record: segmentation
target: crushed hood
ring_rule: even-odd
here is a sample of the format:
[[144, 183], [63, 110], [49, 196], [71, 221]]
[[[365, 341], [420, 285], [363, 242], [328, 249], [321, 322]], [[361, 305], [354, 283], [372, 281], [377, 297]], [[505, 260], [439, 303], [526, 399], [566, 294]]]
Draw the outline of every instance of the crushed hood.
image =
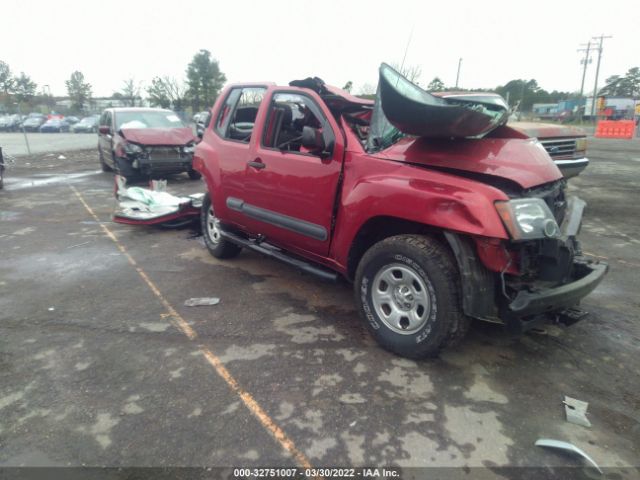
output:
[[391, 160], [405, 162], [455, 173], [487, 175], [511, 181], [526, 189], [561, 179], [563, 174], [550, 159], [541, 144], [536, 139], [507, 139], [495, 138], [473, 139], [432, 139], [407, 137], [375, 155]]
[[142, 145], [172, 145], [181, 146], [196, 141], [191, 128], [186, 127], [184, 128], [128, 128], [120, 130], [121, 135], [128, 141]]
[[499, 95], [490, 93], [454, 93], [434, 95], [417, 86], [384, 62], [380, 68], [377, 100], [388, 121], [401, 132], [405, 134], [429, 138], [456, 138], [479, 137], [506, 123], [509, 111], [508, 105]]

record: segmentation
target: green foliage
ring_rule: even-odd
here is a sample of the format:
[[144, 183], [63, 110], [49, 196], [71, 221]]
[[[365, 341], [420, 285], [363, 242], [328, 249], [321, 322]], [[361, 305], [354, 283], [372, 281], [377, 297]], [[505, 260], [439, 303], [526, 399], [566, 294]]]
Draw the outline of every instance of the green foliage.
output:
[[76, 112], [82, 112], [84, 109], [85, 103], [87, 103], [91, 97], [92, 93], [91, 85], [87, 82], [85, 82], [84, 75], [79, 71], [73, 71], [69, 80], [65, 81], [68, 95], [72, 103], [72, 110]]
[[0, 91], [6, 95], [12, 93], [14, 87], [15, 81], [10, 68], [8, 64], [0, 60]]
[[220, 70], [218, 61], [211, 57], [211, 53], [207, 50], [203, 49], [196, 53], [188, 66], [186, 71], [188, 88], [187, 93], [195, 112], [205, 108], [211, 108], [226, 80], [226, 76]]
[[598, 93], [599, 95], [610, 96], [629, 97], [633, 98], [640, 97], [640, 67], [634, 67], [629, 69], [624, 76], [615, 75], [605, 79], [606, 86], [601, 89]]
[[37, 85], [33, 80], [23, 72], [21, 72], [19, 76], [14, 78], [14, 87], [13, 92], [17, 101], [20, 103], [24, 102], [28, 102], [35, 96]]
[[526, 80], [520, 79], [512, 80], [503, 86], [499, 86], [494, 90], [503, 97], [508, 98], [511, 105], [519, 104], [520, 111], [530, 111], [534, 103], [556, 103], [561, 100], [570, 98], [573, 95], [568, 92], [554, 91], [550, 93], [540, 87], [535, 79]]
[[445, 86], [444, 84], [439, 77], [435, 76], [433, 79], [428, 85], [426, 90], [432, 92], [436, 92], [443, 91], [445, 90]]

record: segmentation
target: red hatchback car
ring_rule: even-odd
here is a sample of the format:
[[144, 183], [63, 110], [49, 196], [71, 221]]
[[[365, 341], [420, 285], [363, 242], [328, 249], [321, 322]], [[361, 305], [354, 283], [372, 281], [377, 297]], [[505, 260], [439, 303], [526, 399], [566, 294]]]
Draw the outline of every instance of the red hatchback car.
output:
[[197, 140], [191, 128], [184, 123], [175, 112], [170, 110], [146, 108], [111, 108], [105, 110], [100, 117], [98, 130], [99, 134], [99, 161], [104, 172], [114, 170], [129, 179], [144, 177], [155, 177], [185, 172], [193, 179], [200, 179], [200, 174], [192, 169], [193, 152]]

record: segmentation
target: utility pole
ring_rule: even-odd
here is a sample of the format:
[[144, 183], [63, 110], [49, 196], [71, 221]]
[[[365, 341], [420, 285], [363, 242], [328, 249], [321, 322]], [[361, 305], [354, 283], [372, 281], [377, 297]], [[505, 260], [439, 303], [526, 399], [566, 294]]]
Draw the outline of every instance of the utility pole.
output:
[[583, 97], [585, 78], [586, 76], [587, 66], [591, 61], [590, 55], [591, 43], [591, 39], [586, 45], [586, 49], [578, 49], [577, 52], [586, 52], [584, 59], [580, 60], [583, 65], [583, 72], [580, 93], [580, 97]]
[[462, 58], [459, 58], [457, 73], [456, 78], [455, 88], [457, 89], [459, 84], [460, 71], [461, 69]]
[[603, 40], [611, 38], [613, 37], [602, 35], [598, 37], [591, 37], [594, 39], [599, 39], [598, 54], [598, 58], [596, 70], [593, 98], [591, 109], [591, 114], [592, 118], [595, 118], [595, 111], [597, 91], [598, 81], [599, 72], [602, 54], [603, 48]]

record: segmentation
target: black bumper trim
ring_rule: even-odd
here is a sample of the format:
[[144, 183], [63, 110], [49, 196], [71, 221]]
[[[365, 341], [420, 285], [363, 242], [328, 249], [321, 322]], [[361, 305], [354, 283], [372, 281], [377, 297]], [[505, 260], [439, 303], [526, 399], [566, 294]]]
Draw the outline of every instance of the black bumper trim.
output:
[[574, 264], [579, 274], [584, 274], [579, 279], [567, 284], [537, 292], [520, 291], [508, 307], [510, 313], [519, 317], [540, 314], [572, 306], [576, 304], [595, 289], [607, 273], [609, 266], [605, 263], [588, 263], [580, 261]]

